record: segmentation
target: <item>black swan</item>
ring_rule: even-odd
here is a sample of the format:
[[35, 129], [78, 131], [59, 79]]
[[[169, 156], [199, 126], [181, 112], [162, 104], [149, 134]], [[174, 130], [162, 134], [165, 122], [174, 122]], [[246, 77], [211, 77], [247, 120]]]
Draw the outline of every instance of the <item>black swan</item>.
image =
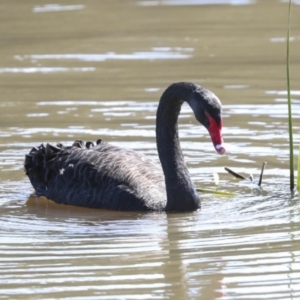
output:
[[79, 140], [75, 141], [72, 146], [66, 147], [61, 144], [34, 147], [25, 158], [24, 167], [37, 196], [44, 196], [58, 203], [95, 208], [129, 211], [176, 211], [181, 212], [194, 211], [201, 207], [199, 196], [192, 182], [184, 160], [178, 137], [178, 117], [184, 100], [188, 103], [194, 112], [196, 119], [207, 128], [216, 151], [220, 154], [225, 153], [222, 136], [221, 102], [213, 93], [195, 84], [186, 82], [179, 82], [169, 86], [161, 97], [157, 111], [156, 132], [157, 147], [161, 166], [147, 157], [132, 150], [121, 148], [98, 140], [96, 146], [91, 142], [84, 143]]

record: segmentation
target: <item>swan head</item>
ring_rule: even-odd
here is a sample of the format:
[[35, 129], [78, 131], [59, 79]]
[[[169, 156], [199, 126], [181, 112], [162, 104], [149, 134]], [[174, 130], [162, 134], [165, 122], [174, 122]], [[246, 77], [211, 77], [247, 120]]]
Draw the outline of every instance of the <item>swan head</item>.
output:
[[220, 101], [216, 95], [210, 91], [199, 86], [193, 93], [190, 99], [188, 102], [194, 112], [196, 118], [208, 131], [210, 135], [211, 139], [216, 151], [221, 155], [226, 152], [222, 135], [222, 106]]

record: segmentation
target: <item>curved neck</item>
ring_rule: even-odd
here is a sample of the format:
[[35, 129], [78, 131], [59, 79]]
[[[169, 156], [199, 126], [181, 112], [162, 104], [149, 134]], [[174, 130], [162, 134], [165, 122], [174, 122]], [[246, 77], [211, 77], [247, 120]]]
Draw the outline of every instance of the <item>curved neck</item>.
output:
[[164, 92], [160, 100], [157, 112], [156, 125], [156, 131], [157, 147], [159, 156], [165, 177], [166, 190], [167, 194], [167, 198], [166, 211], [193, 211], [200, 208], [200, 200], [197, 192], [192, 182], [187, 168], [185, 164], [182, 151], [180, 145], [178, 134], [178, 117], [182, 105], [184, 101], [189, 103], [192, 93], [195, 88], [195, 85], [180, 83], [182, 84], [173, 84]]

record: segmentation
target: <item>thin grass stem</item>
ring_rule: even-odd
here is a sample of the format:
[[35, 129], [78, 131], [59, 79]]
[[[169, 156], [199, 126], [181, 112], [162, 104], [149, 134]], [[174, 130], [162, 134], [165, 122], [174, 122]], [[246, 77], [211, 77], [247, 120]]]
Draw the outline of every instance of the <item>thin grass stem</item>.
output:
[[244, 176], [240, 174], [235, 172], [227, 167], [223, 168], [229, 173], [235, 177], [239, 179], [245, 180], [247, 178], [245, 177]]
[[297, 180], [297, 188], [299, 192], [300, 190], [300, 145], [299, 145], [298, 160], [298, 165]]
[[263, 163], [260, 176], [258, 184], [259, 188], [261, 186], [262, 182], [263, 175], [265, 167], [267, 163], [265, 162], [263, 162]]
[[294, 162], [293, 145], [293, 141], [292, 110], [291, 104], [290, 83], [290, 54], [289, 56], [290, 50], [290, 34], [291, 14], [291, 0], [289, 0], [288, 19], [287, 41], [287, 53], [286, 60], [287, 80], [287, 88], [288, 108], [288, 116], [289, 132], [290, 164], [290, 190], [293, 191], [294, 189]]

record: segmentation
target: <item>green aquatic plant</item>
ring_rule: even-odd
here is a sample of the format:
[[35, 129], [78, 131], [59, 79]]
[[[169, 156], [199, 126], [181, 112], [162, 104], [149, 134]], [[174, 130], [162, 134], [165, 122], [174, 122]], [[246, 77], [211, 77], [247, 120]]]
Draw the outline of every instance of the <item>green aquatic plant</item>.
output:
[[[247, 178], [240, 174], [227, 167], [223, 168], [230, 174], [239, 179], [243, 180], [247, 180]], [[258, 183], [257, 182], [258, 187], [261, 187], [263, 175], [267, 162], [263, 162], [261, 170], [260, 177]], [[248, 178], [252, 184], [253, 182], [254, 184], [254, 179], [253, 175], [250, 174], [250, 177]]]
[[[288, 113], [289, 135], [289, 139], [290, 161], [290, 190], [293, 191], [294, 189], [294, 161], [293, 144], [292, 113], [291, 101], [290, 84], [290, 57], [289, 53], [290, 39], [290, 35], [291, 13], [291, 0], [289, 0], [288, 18], [287, 39], [287, 44], [286, 48], [287, 48], [286, 60], [287, 82], [287, 89], [288, 109]], [[298, 169], [298, 184], [299, 182], [299, 167]]]
[[236, 194], [231, 192], [223, 191], [214, 190], [208, 189], [196, 188], [197, 192], [200, 193], [209, 193], [222, 196], [236, 196]]
[[298, 160], [298, 166], [297, 181], [297, 189], [300, 193], [300, 145], [299, 145]]
[[297, 181], [297, 188], [300, 193], [300, 145], [299, 145], [298, 160], [298, 166]]

